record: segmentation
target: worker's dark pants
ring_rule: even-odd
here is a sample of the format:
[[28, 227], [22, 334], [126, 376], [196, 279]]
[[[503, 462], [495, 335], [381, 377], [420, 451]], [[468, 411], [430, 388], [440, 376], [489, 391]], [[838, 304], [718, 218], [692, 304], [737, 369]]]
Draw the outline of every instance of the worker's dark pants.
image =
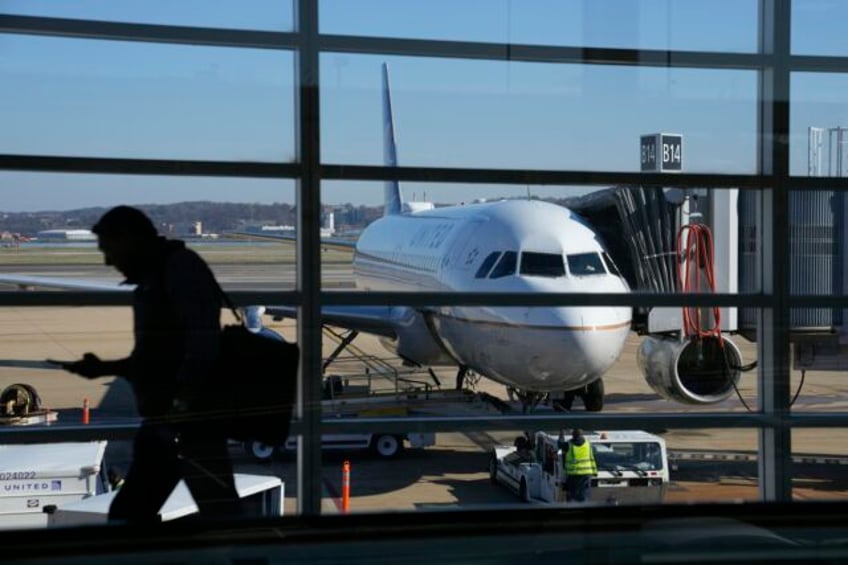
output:
[[159, 521], [158, 512], [181, 479], [185, 482], [198, 508], [201, 518], [233, 518], [241, 515], [241, 503], [235, 488], [232, 467], [225, 438], [204, 436], [202, 424], [180, 425], [179, 435], [172, 424], [144, 421], [135, 437], [133, 460], [128, 472], [110, 507], [109, 520], [146, 523]]
[[566, 477], [566, 501], [583, 502], [589, 501], [590, 496], [591, 482], [592, 476], [590, 475], [570, 475]]

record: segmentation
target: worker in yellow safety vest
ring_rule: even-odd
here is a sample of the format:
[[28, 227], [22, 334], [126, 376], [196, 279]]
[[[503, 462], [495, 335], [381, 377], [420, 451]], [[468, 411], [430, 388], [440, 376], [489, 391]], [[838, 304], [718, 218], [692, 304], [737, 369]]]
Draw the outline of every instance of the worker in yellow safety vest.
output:
[[570, 440], [564, 452], [566, 479], [566, 501], [583, 502], [589, 500], [591, 485], [591, 478], [597, 475], [597, 466], [590, 443], [586, 439], [580, 429], [574, 429]]

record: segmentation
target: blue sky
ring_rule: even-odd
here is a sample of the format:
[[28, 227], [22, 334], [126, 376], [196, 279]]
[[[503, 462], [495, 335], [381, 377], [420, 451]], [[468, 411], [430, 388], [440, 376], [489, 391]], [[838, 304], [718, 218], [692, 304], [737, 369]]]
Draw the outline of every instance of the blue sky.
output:
[[[404, 165], [634, 171], [639, 169], [639, 135], [663, 131], [684, 136], [684, 169], [691, 172], [750, 173], [756, 172], [756, 73], [745, 71], [584, 66], [323, 53], [321, 60], [322, 159], [328, 163], [381, 164], [380, 64], [390, 64], [399, 158]], [[294, 159], [294, 56], [287, 52], [0, 35], [0, 124], [0, 153], [155, 158], [244, 160], [287, 162]], [[756, 51], [757, 0], [632, 0], [322, 0], [320, 15], [322, 33], [541, 44], [748, 52]], [[5, 196], [0, 211], [30, 211], [128, 203], [156, 203], [199, 199], [260, 202], [293, 201], [295, 185], [288, 181], [0, 173]], [[293, 25], [291, 2], [266, 0], [235, 1], [0, 0], [0, 12], [132, 22], [289, 31]], [[792, 174], [807, 174], [807, 126], [848, 126], [848, 79], [842, 76], [806, 73], [792, 76]], [[837, 0], [794, 0], [792, 48], [798, 54], [848, 55], [848, 42], [839, 22], [848, 21], [848, 3]], [[570, 189], [547, 187], [406, 185], [405, 190], [443, 203], [481, 197], [567, 194]], [[377, 204], [383, 195], [380, 183], [332, 183], [324, 185], [323, 201]]]

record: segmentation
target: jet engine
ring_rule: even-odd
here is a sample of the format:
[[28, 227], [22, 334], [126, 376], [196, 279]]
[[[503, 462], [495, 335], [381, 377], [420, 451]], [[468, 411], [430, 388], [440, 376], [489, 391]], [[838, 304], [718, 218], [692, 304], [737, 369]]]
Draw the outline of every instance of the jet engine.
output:
[[741, 355], [737, 346], [724, 336], [692, 337], [682, 340], [650, 336], [644, 339], [637, 353], [637, 362], [647, 382], [656, 393], [666, 399], [687, 404], [711, 404], [723, 401], [733, 393], [740, 377]]

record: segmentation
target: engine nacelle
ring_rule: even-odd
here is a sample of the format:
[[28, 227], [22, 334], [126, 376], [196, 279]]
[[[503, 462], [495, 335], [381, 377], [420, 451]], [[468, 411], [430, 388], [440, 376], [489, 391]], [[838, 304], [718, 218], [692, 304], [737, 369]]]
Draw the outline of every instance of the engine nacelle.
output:
[[715, 337], [707, 337], [698, 339], [688, 338], [683, 341], [668, 338], [648, 337], [644, 339], [637, 353], [637, 361], [645, 379], [655, 392], [666, 399], [688, 404], [711, 404], [723, 401], [733, 393], [740, 377], [741, 355], [737, 345], [722, 335], [721, 342]]

